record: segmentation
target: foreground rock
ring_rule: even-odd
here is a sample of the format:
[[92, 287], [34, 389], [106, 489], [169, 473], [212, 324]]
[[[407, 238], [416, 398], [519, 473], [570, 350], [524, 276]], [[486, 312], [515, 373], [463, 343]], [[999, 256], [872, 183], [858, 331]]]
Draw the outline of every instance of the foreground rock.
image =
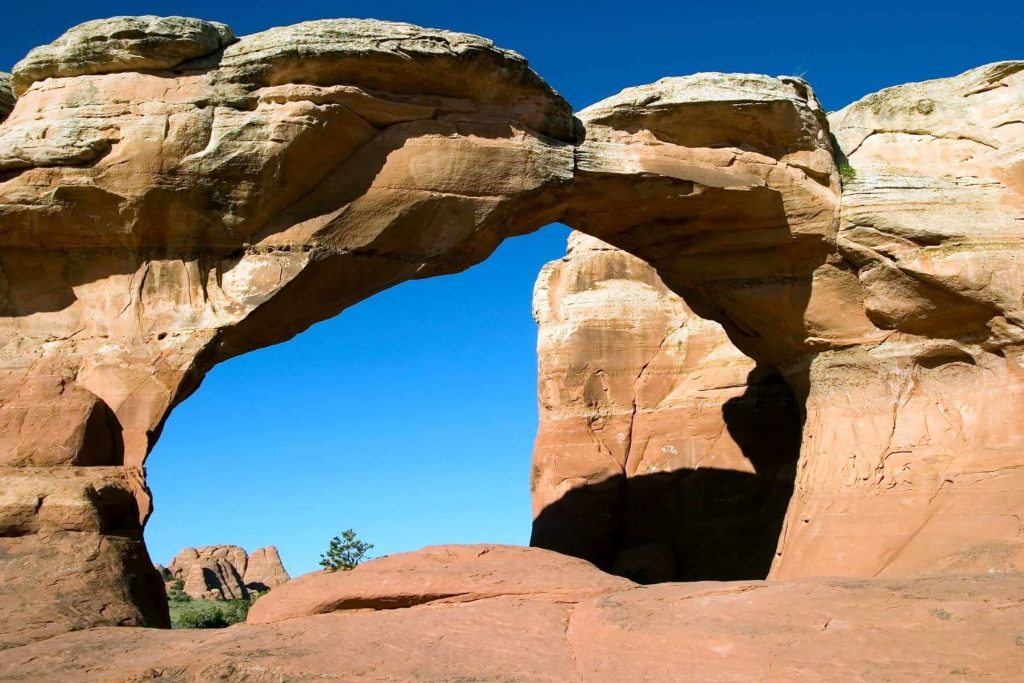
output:
[[696, 316], [680, 297], [665, 286], [650, 264], [594, 238], [573, 232], [566, 257], [545, 265], [535, 287], [533, 310], [539, 326], [538, 347], [540, 425], [534, 455], [531, 486], [535, 516], [531, 544], [582, 557], [638, 581], [765, 578], [771, 566], [792, 486], [800, 438], [800, 417], [792, 392], [779, 376], [760, 369], [731, 343], [720, 325]]
[[183, 549], [165, 570], [167, 579], [183, 581], [183, 591], [193, 599], [220, 600], [246, 599], [255, 593], [265, 591], [288, 581], [289, 577], [281, 562], [277, 549], [273, 546], [255, 550], [251, 555], [240, 547], [231, 545], [220, 545]]
[[[62, 635], [43, 642], [0, 652], [0, 677], [4, 680], [116, 681], [187, 680], [301, 681], [331, 679], [370, 681], [708, 681], [795, 681], [1016, 680], [1024, 666], [1024, 576], [1018, 574], [902, 580], [806, 579], [800, 581], [668, 584], [644, 588], [599, 572], [585, 563], [537, 549], [474, 546], [435, 548], [376, 561], [347, 575], [313, 575], [298, 580], [308, 598], [323, 590], [321, 604], [335, 600], [333, 612], [311, 616], [295, 615], [268, 624], [248, 623], [217, 631], [173, 631], [132, 628], [100, 628]], [[398, 578], [419, 601], [387, 603]], [[455, 588], [477, 592], [452, 600], [429, 599]], [[287, 585], [260, 599], [254, 609], [286, 594]], [[371, 598], [370, 602], [337, 603], [341, 594]], [[408, 581], [421, 566], [428, 577], [422, 582]], [[521, 593], [519, 584], [542, 589], [535, 593]]]
[[248, 613], [248, 623], [269, 623], [285, 619], [353, 609], [393, 609], [431, 603], [454, 603], [475, 601], [501, 596], [520, 596], [557, 602], [576, 602], [588, 596], [633, 587], [632, 582], [603, 573], [588, 562], [542, 549], [491, 545], [429, 547], [419, 551], [388, 556], [368, 562], [350, 571], [318, 572], [302, 576], [258, 600]]
[[101, 623], [112, 625], [137, 624], [140, 611], [158, 616], [168, 612], [161, 578], [154, 572], [142, 541], [136, 534], [139, 509], [125, 470], [119, 467], [55, 468], [0, 468], [0, 592], [0, 649]]

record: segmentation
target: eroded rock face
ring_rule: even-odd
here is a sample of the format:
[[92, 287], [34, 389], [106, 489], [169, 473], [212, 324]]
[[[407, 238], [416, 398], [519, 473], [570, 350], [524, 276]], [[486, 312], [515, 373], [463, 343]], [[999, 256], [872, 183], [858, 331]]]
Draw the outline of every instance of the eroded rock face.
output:
[[[782, 373], [804, 407], [805, 423], [796, 490], [773, 567], [773, 576], [836, 575], [890, 575], [1019, 570], [1024, 559], [1024, 531], [1020, 525], [1020, 400], [1019, 247], [1022, 222], [1021, 145], [1022, 62], [985, 66], [957, 77], [885, 90], [834, 115], [830, 130], [809, 89], [800, 80], [706, 74], [633, 88], [579, 113], [585, 129], [567, 222], [642, 257], [698, 314], [720, 321], [734, 344], [763, 365]], [[840, 195], [831, 152], [851, 167]], [[592, 466], [584, 463], [569, 476], [590, 474]], [[601, 357], [600, 341], [589, 351]]]
[[224, 600], [246, 599], [256, 593], [268, 590], [288, 581], [289, 577], [274, 546], [270, 546], [256, 550], [250, 555], [242, 547], [231, 545], [218, 545], [199, 548], [184, 548], [173, 560], [166, 570], [168, 575], [167, 580], [180, 580], [184, 584], [182, 590], [193, 599]]
[[[200, 62], [157, 74], [126, 70], [89, 77], [61, 78], [59, 65], [41, 74], [20, 64], [14, 78], [32, 84], [0, 137], [0, 169], [17, 173], [0, 187], [0, 233], [6, 289], [3, 301], [10, 337], [6, 378], [8, 401], [25, 403], [7, 434], [16, 434], [18, 464], [80, 464], [81, 443], [55, 453], [52, 438], [34, 432], [33, 396], [45, 391], [45, 405], [67, 415], [68, 432], [105, 404], [117, 418], [125, 452], [110, 452], [110, 464], [140, 465], [170, 406], [186, 394], [213, 361], [285, 338], [395, 281], [463, 268], [483, 258], [506, 236], [536, 224], [571, 176], [572, 149], [545, 135], [570, 133], [572, 125], [567, 105], [529, 70], [520, 56], [498, 50], [482, 39], [400, 25], [348, 20], [273, 30], [242, 39], [217, 55], [217, 68]], [[303, 84], [288, 84], [300, 55], [304, 60]], [[280, 310], [270, 300], [287, 288], [289, 304]], [[52, 339], [46, 349], [28, 340]], [[427, 64], [437, 77], [422, 78]], [[300, 311], [291, 299], [307, 301]]]
[[11, 85], [11, 75], [5, 72], [0, 72], [0, 124], [7, 117], [14, 106], [15, 101]]
[[1020, 416], [1024, 407], [1024, 365], [1020, 307], [1024, 278], [1024, 61], [983, 66], [956, 77], [886, 89], [831, 115], [831, 127], [855, 175], [844, 183], [841, 226], [836, 238], [839, 252], [857, 278], [864, 311], [884, 339], [823, 352], [811, 362], [801, 471], [775, 573], [780, 576], [811, 574], [894, 575], [1011, 571], [1024, 569], [1024, 528], [1020, 523], [1024, 493], [1024, 432]]
[[757, 370], [754, 362], [734, 347], [719, 324], [697, 317], [680, 297], [667, 288], [650, 265], [595, 238], [573, 232], [566, 257], [545, 266], [535, 286], [534, 312], [538, 325], [540, 427], [535, 451], [531, 485], [535, 518], [531, 544], [579, 556], [640, 581], [765, 578], [771, 565], [792, 486], [800, 439], [800, 417], [792, 393], [779, 377]]
[[629, 89], [579, 112], [586, 136], [580, 147], [572, 200], [563, 222], [634, 254], [655, 267], [667, 287], [680, 294], [698, 315], [720, 321], [735, 344], [746, 354], [786, 371], [791, 363], [818, 349], [845, 343], [856, 330], [871, 327], [862, 310], [844, 291], [849, 278], [828, 261], [838, 226], [839, 184], [825, 115], [807, 84], [799, 79], [737, 74], [698, 74]]
[[182, 17], [126, 16], [85, 22], [71, 29], [51, 44], [35, 48], [15, 66], [13, 87], [16, 94], [23, 94], [34, 82], [46, 79], [121, 72], [170, 69], [190, 60], [210, 54], [236, 40], [229, 27], [223, 24]]
[[0, 467], [0, 577], [0, 650], [72, 630], [83, 629], [97, 624], [130, 625], [139, 623], [141, 613], [148, 615], [157, 625], [168, 613], [161, 580], [152, 567], [138, 528], [139, 508], [129, 478], [133, 474], [119, 467], [64, 468]]

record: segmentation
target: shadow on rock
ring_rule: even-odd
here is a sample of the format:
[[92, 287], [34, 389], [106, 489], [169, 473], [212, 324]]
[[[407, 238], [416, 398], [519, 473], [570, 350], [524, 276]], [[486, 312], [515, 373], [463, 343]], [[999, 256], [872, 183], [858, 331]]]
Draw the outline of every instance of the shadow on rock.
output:
[[799, 411], [791, 389], [774, 374], [755, 369], [751, 374], [746, 392], [722, 405], [723, 418], [730, 433], [755, 471], [751, 472], [705, 468], [616, 477], [572, 490], [542, 511], [534, 521], [531, 544], [589, 560], [601, 568], [641, 583], [676, 581], [765, 579], [770, 568], [793, 488], [801, 434]]

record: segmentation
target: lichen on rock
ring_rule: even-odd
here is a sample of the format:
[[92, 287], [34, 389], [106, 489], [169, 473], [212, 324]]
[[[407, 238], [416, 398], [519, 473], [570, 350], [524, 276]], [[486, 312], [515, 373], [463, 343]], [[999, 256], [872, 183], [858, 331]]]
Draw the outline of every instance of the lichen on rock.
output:
[[35, 48], [13, 67], [13, 90], [19, 97], [35, 82], [50, 78], [60, 78], [133, 71], [154, 71], [170, 69], [190, 60], [207, 55], [227, 46], [235, 40], [232, 30], [224, 24], [183, 17], [124, 16], [86, 22], [71, 29], [51, 44]]

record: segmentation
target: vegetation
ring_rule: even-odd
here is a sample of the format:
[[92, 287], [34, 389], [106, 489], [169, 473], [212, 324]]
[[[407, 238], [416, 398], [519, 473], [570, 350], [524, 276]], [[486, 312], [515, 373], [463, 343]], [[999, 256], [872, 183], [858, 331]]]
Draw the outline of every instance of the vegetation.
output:
[[168, 599], [169, 603], [182, 602], [187, 602], [191, 601], [191, 596], [184, 592], [184, 582], [180, 579], [174, 579], [166, 584]]
[[848, 183], [853, 181], [856, 177], [856, 171], [847, 161], [841, 161], [838, 166], [838, 170], [843, 183]]
[[172, 628], [222, 628], [245, 621], [248, 612], [258, 595], [245, 599], [217, 601], [196, 599], [192, 599], [187, 596], [185, 600], [169, 600]]
[[351, 528], [341, 533], [341, 537], [337, 536], [331, 539], [327, 552], [321, 555], [320, 565], [327, 571], [335, 571], [339, 570], [346, 571], [353, 569], [364, 560], [367, 552], [374, 547], [373, 545], [356, 539], [356, 534]]

